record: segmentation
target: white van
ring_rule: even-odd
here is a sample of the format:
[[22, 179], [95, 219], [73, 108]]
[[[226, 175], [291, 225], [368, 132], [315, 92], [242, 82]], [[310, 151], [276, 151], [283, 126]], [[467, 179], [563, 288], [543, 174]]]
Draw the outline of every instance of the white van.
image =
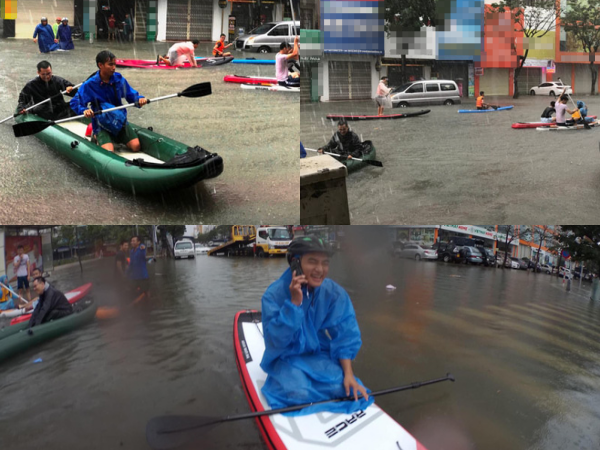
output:
[[407, 83], [399, 87], [392, 88], [390, 94], [392, 101], [393, 107], [404, 107], [431, 104], [435, 104], [452, 105], [461, 103], [458, 87], [454, 81], [450, 80], [421, 80]]
[[244, 35], [238, 37], [235, 41], [235, 51], [245, 51], [263, 53], [276, 53], [280, 51], [280, 44], [285, 41], [289, 44], [293, 44], [295, 36], [300, 34], [300, 22], [285, 21], [281, 22], [270, 22], [263, 24]]
[[183, 239], [176, 242], [174, 248], [174, 255], [175, 259], [184, 258], [190, 258], [194, 259], [195, 255], [194, 243], [190, 240], [186, 239]]

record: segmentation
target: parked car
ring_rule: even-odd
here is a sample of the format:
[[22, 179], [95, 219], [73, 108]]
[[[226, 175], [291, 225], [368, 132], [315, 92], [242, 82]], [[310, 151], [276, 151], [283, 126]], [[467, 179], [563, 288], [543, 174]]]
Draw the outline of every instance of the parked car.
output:
[[521, 267], [521, 262], [518, 258], [514, 257], [509, 257], [510, 265], [511, 268], [514, 269], [520, 269]]
[[477, 251], [478, 249], [482, 256], [483, 264], [486, 266], [495, 266], [496, 264], [496, 257], [494, 254], [493, 250], [489, 248], [481, 247], [477, 246]]
[[482, 255], [479, 250], [474, 247], [470, 247], [466, 246], [461, 249], [461, 251], [464, 255], [465, 263], [472, 264], [476, 264], [478, 265], [483, 263], [483, 259]]
[[562, 265], [559, 269], [559, 276], [562, 277], [569, 278], [573, 278], [573, 276], [570, 269], [567, 268], [563, 266]]
[[516, 258], [519, 264], [519, 269], [523, 270], [527, 270], [529, 266], [529, 260], [520, 259]]
[[461, 100], [458, 88], [455, 82], [451, 80], [427, 80], [421, 81], [410, 82], [398, 87], [392, 87], [390, 94], [394, 107], [406, 107], [414, 105], [437, 104], [449, 105], [460, 104]]
[[196, 245], [195, 248], [195, 250], [196, 254], [205, 255], [211, 250], [211, 247], [208, 247], [200, 245]]
[[555, 271], [552, 265], [545, 264], [541, 266], [541, 271], [546, 273], [547, 274], [551, 274], [555, 272]]
[[409, 258], [417, 260], [426, 259], [434, 260], [437, 259], [438, 255], [436, 250], [429, 246], [426, 246], [414, 243], [406, 243], [403, 247], [397, 254], [400, 258]]
[[285, 41], [292, 44], [296, 35], [300, 35], [300, 22], [285, 21], [281, 22], [269, 22], [262, 25], [235, 39], [235, 51], [245, 51], [263, 53], [268, 53], [272, 52], [276, 53], [280, 51], [280, 44]]
[[433, 246], [433, 248], [437, 250], [438, 259], [448, 263], [452, 261], [457, 262], [462, 262], [463, 259], [460, 255], [460, 248], [453, 243], [442, 242]]
[[404, 243], [400, 241], [394, 241], [391, 246], [389, 252], [391, 256], [398, 256], [399, 254], [402, 250], [404, 246]]
[[571, 86], [563, 84], [559, 82], [547, 82], [534, 87], [530, 88], [530, 95], [549, 95], [555, 97], [561, 93], [565, 87], [566, 89], [567, 87], [566, 94], [573, 94]]
[[[581, 267], [576, 267], [573, 272], [573, 275], [574, 279], [578, 279], [582, 278], [582, 276]], [[588, 280], [589, 279], [590, 279], [589, 275], [589, 271], [585, 266], [583, 269], [583, 279], [586, 280], [586, 275]]]
[[191, 240], [183, 239], [176, 242], [174, 248], [174, 255], [175, 259], [184, 258], [189, 258], [194, 259], [195, 251], [194, 244]]

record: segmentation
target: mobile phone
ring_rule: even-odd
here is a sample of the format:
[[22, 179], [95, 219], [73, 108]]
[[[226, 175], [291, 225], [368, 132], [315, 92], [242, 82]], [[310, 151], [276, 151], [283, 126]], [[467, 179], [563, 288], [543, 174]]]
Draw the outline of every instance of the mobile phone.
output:
[[297, 258], [293, 258], [291, 262], [290, 266], [292, 273], [293, 276], [295, 271], [295, 276], [299, 276], [304, 274], [303, 273], [301, 267], [300, 260]]

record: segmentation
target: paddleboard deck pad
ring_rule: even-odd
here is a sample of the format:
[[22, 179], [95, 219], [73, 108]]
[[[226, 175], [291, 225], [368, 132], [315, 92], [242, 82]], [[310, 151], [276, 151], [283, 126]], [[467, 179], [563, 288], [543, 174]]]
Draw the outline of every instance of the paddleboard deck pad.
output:
[[[291, 417], [278, 414], [256, 418], [259, 429], [267, 445], [270, 450], [322, 450], [326, 449], [355, 450], [375, 449], [380, 450], [427, 450], [422, 445], [394, 420], [375, 404], [362, 411], [358, 411], [351, 415], [323, 412], [302, 416]], [[260, 312], [253, 310], [237, 312], [234, 322], [234, 346], [237, 365], [243, 388], [251, 408], [254, 412], [270, 409], [261, 391], [266, 381], [267, 375], [259, 366], [265, 349]]]
[[265, 90], [271, 91], [288, 92], [300, 92], [300, 87], [292, 87], [282, 86], [275, 84], [268, 86], [249, 84], [241, 84], [242, 89]]
[[[579, 125], [567, 126], [553, 126], [537, 127], [536, 129], [539, 131], [566, 131], [581, 130], [586, 129], [584, 125], [582, 124], [577, 124]], [[590, 127], [594, 127], [600, 123], [600, 122], [595, 121], [597, 122], [592, 122], [588, 124]]]
[[[170, 66], [164, 63], [157, 64], [155, 60], [129, 60], [117, 59], [115, 64], [119, 67], [150, 69], [185, 69], [196, 68], [186, 61], [183, 65], [175, 66]], [[226, 64], [233, 61], [234, 57], [215, 57], [213, 58], [196, 58], [197, 68], [210, 67]]]
[[256, 84], [269, 83], [277, 86], [277, 78], [254, 76], [227, 75], [222, 79], [226, 82], [246, 84]]
[[[513, 129], [524, 129], [531, 128], [546, 127], [550, 127], [554, 124], [553, 123], [541, 122], [521, 122], [517, 123], [513, 123], [512, 126]], [[594, 115], [591, 116], [585, 116], [589, 119], [595, 119], [598, 117]]]
[[482, 113], [495, 112], [500, 111], [513, 109], [514, 106], [504, 106], [502, 107], [498, 107], [497, 109], [477, 110], [458, 110], [459, 113]]
[[384, 115], [375, 115], [345, 114], [328, 114], [326, 118], [333, 119], [359, 120], [366, 120], [389, 119], [394, 119], [414, 117], [426, 114], [430, 112], [430, 110], [422, 110], [417, 112], [411, 113], [404, 113]]

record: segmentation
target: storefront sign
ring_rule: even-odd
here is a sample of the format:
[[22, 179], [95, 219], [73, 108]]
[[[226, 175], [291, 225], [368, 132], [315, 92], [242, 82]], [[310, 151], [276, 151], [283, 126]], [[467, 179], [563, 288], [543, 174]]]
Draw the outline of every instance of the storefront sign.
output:
[[484, 74], [484, 69], [481, 67], [475, 67], [474, 70], [474, 75], [477, 76], [483, 76]]
[[323, 38], [323, 32], [319, 30], [310, 30], [300, 29], [300, 60], [307, 62], [319, 62], [321, 59], [324, 51]]
[[0, 18], [6, 20], [16, 20], [17, 16], [17, 0], [0, 0]]
[[[488, 230], [487, 229], [471, 225], [442, 225], [440, 229], [457, 232], [463, 234], [469, 235], [475, 237], [488, 238], [486, 239], [496, 240], [500, 242], [506, 242], [506, 234]], [[518, 239], [514, 239], [511, 243], [513, 245], [518, 245]]]
[[321, 28], [324, 34], [324, 51], [328, 53], [363, 54], [374, 54], [383, 55], [385, 35], [384, 26], [384, 0], [321, 0]]
[[474, 73], [474, 68], [473, 64], [469, 64], [468, 67], [468, 96], [470, 97], [474, 97], [475, 95], [475, 91], [474, 80], [475, 82]]

